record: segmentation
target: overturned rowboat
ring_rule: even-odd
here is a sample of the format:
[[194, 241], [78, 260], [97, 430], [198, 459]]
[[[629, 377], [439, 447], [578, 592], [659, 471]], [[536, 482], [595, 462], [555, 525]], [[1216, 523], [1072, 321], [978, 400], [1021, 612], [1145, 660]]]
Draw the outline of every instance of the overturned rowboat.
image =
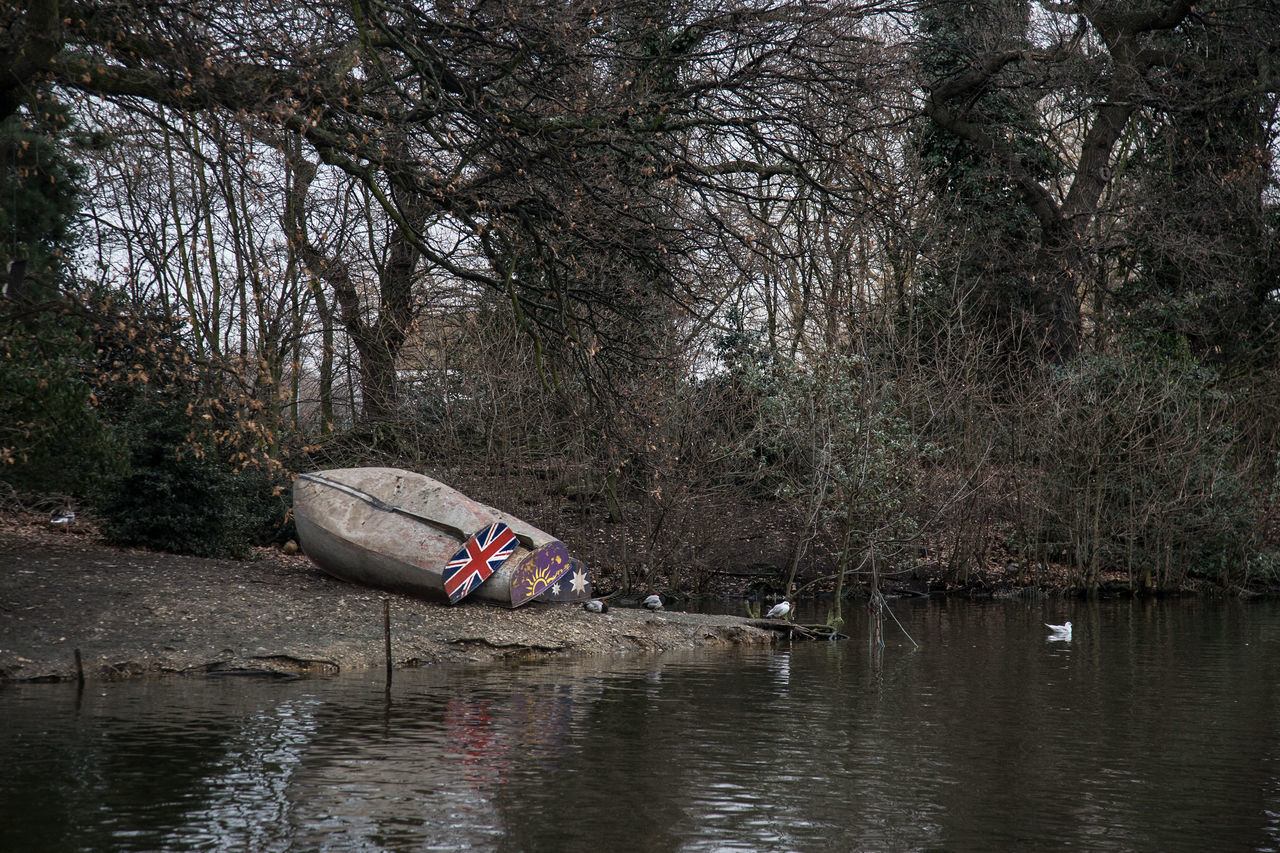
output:
[[586, 565], [571, 557], [563, 544], [550, 534], [498, 510], [478, 502], [430, 477], [403, 469], [370, 467], [325, 470], [298, 475], [293, 487], [294, 515], [301, 550], [322, 570], [342, 580], [455, 603], [465, 597], [513, 608], [532, 600], [579, 601], [592, 597]]

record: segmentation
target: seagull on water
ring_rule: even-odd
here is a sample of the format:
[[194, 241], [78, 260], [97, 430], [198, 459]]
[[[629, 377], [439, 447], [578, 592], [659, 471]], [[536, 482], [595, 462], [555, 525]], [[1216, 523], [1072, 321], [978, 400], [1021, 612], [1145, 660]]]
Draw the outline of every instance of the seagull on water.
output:
[[586, 601], [583, 606], [585, 610], [595, 613], [604, 613], [608, 612], [608, 605], [603, 600], [597, 599]]
[[1048, 639], [1053, 640], [1063, 640], [1070, 641], [1072, 638], [1072, 623], [1068, 621], [1061, 625], [1055, 625], [1048, 623], [1043, 623], [1052, 631]]
[[790, 602], [784, 600], [771, 608], [764, 618], [775, 619], [785, 619], [789, 613], [792, 606]]
[[660, 596], [656, 594], [651, 594], [643, 600], [643, 606], [649, 610], [658, 611], [663, 609], [662, 601]]

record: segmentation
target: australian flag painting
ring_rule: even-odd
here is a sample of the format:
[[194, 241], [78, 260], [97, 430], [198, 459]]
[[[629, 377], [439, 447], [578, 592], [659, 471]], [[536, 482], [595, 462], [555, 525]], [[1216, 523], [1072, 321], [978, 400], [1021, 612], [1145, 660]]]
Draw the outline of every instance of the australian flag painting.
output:
[[443, 571], [444, 588], [451, 604], [456, 604], [488, 578], [514, 552], [517, 542], [516, 537], [503, 522], [495, 522], [471, 536], [464, 545], [446, 564]]

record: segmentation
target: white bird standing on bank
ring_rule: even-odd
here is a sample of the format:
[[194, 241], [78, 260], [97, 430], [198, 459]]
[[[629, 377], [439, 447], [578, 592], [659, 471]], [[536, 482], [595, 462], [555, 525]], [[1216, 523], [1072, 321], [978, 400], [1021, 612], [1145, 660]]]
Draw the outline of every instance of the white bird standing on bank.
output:
[[597, 613], [604, 613], [608, 612], [608, 605], [603, 600], [597, 599], [586, 601], [583, 606], [586, 611]]
[[1072, 623], [1068, 621], [1061, 625], [1055, 625], [1048, 623], [1044, 623], [1052, 632], [1048, 639], [1053, 640], [1063, 640], [1070, 641], [1072, 638]]
[[790, 602], [784, 600], [771, 608], [764, 618], [775, 619], [785, 619], [788, 615], [792, 606]]
[[643, 606], [648, 609], [655, 611], [659, 611], [663, 609], [662, 601], [660, 596], [656, 594], [651, 594], [644, 599]]

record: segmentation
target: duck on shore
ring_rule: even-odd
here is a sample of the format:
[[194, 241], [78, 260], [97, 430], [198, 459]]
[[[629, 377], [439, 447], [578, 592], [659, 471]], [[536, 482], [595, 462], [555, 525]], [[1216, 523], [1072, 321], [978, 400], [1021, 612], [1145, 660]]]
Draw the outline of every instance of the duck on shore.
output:
[[55, 527], [61, 527], [64, 531], [68, 531], [75, 520], [76, 514], [73, 510], [68, 507], [58, 510], [53, 513], [50, 519], [50, 523]]

